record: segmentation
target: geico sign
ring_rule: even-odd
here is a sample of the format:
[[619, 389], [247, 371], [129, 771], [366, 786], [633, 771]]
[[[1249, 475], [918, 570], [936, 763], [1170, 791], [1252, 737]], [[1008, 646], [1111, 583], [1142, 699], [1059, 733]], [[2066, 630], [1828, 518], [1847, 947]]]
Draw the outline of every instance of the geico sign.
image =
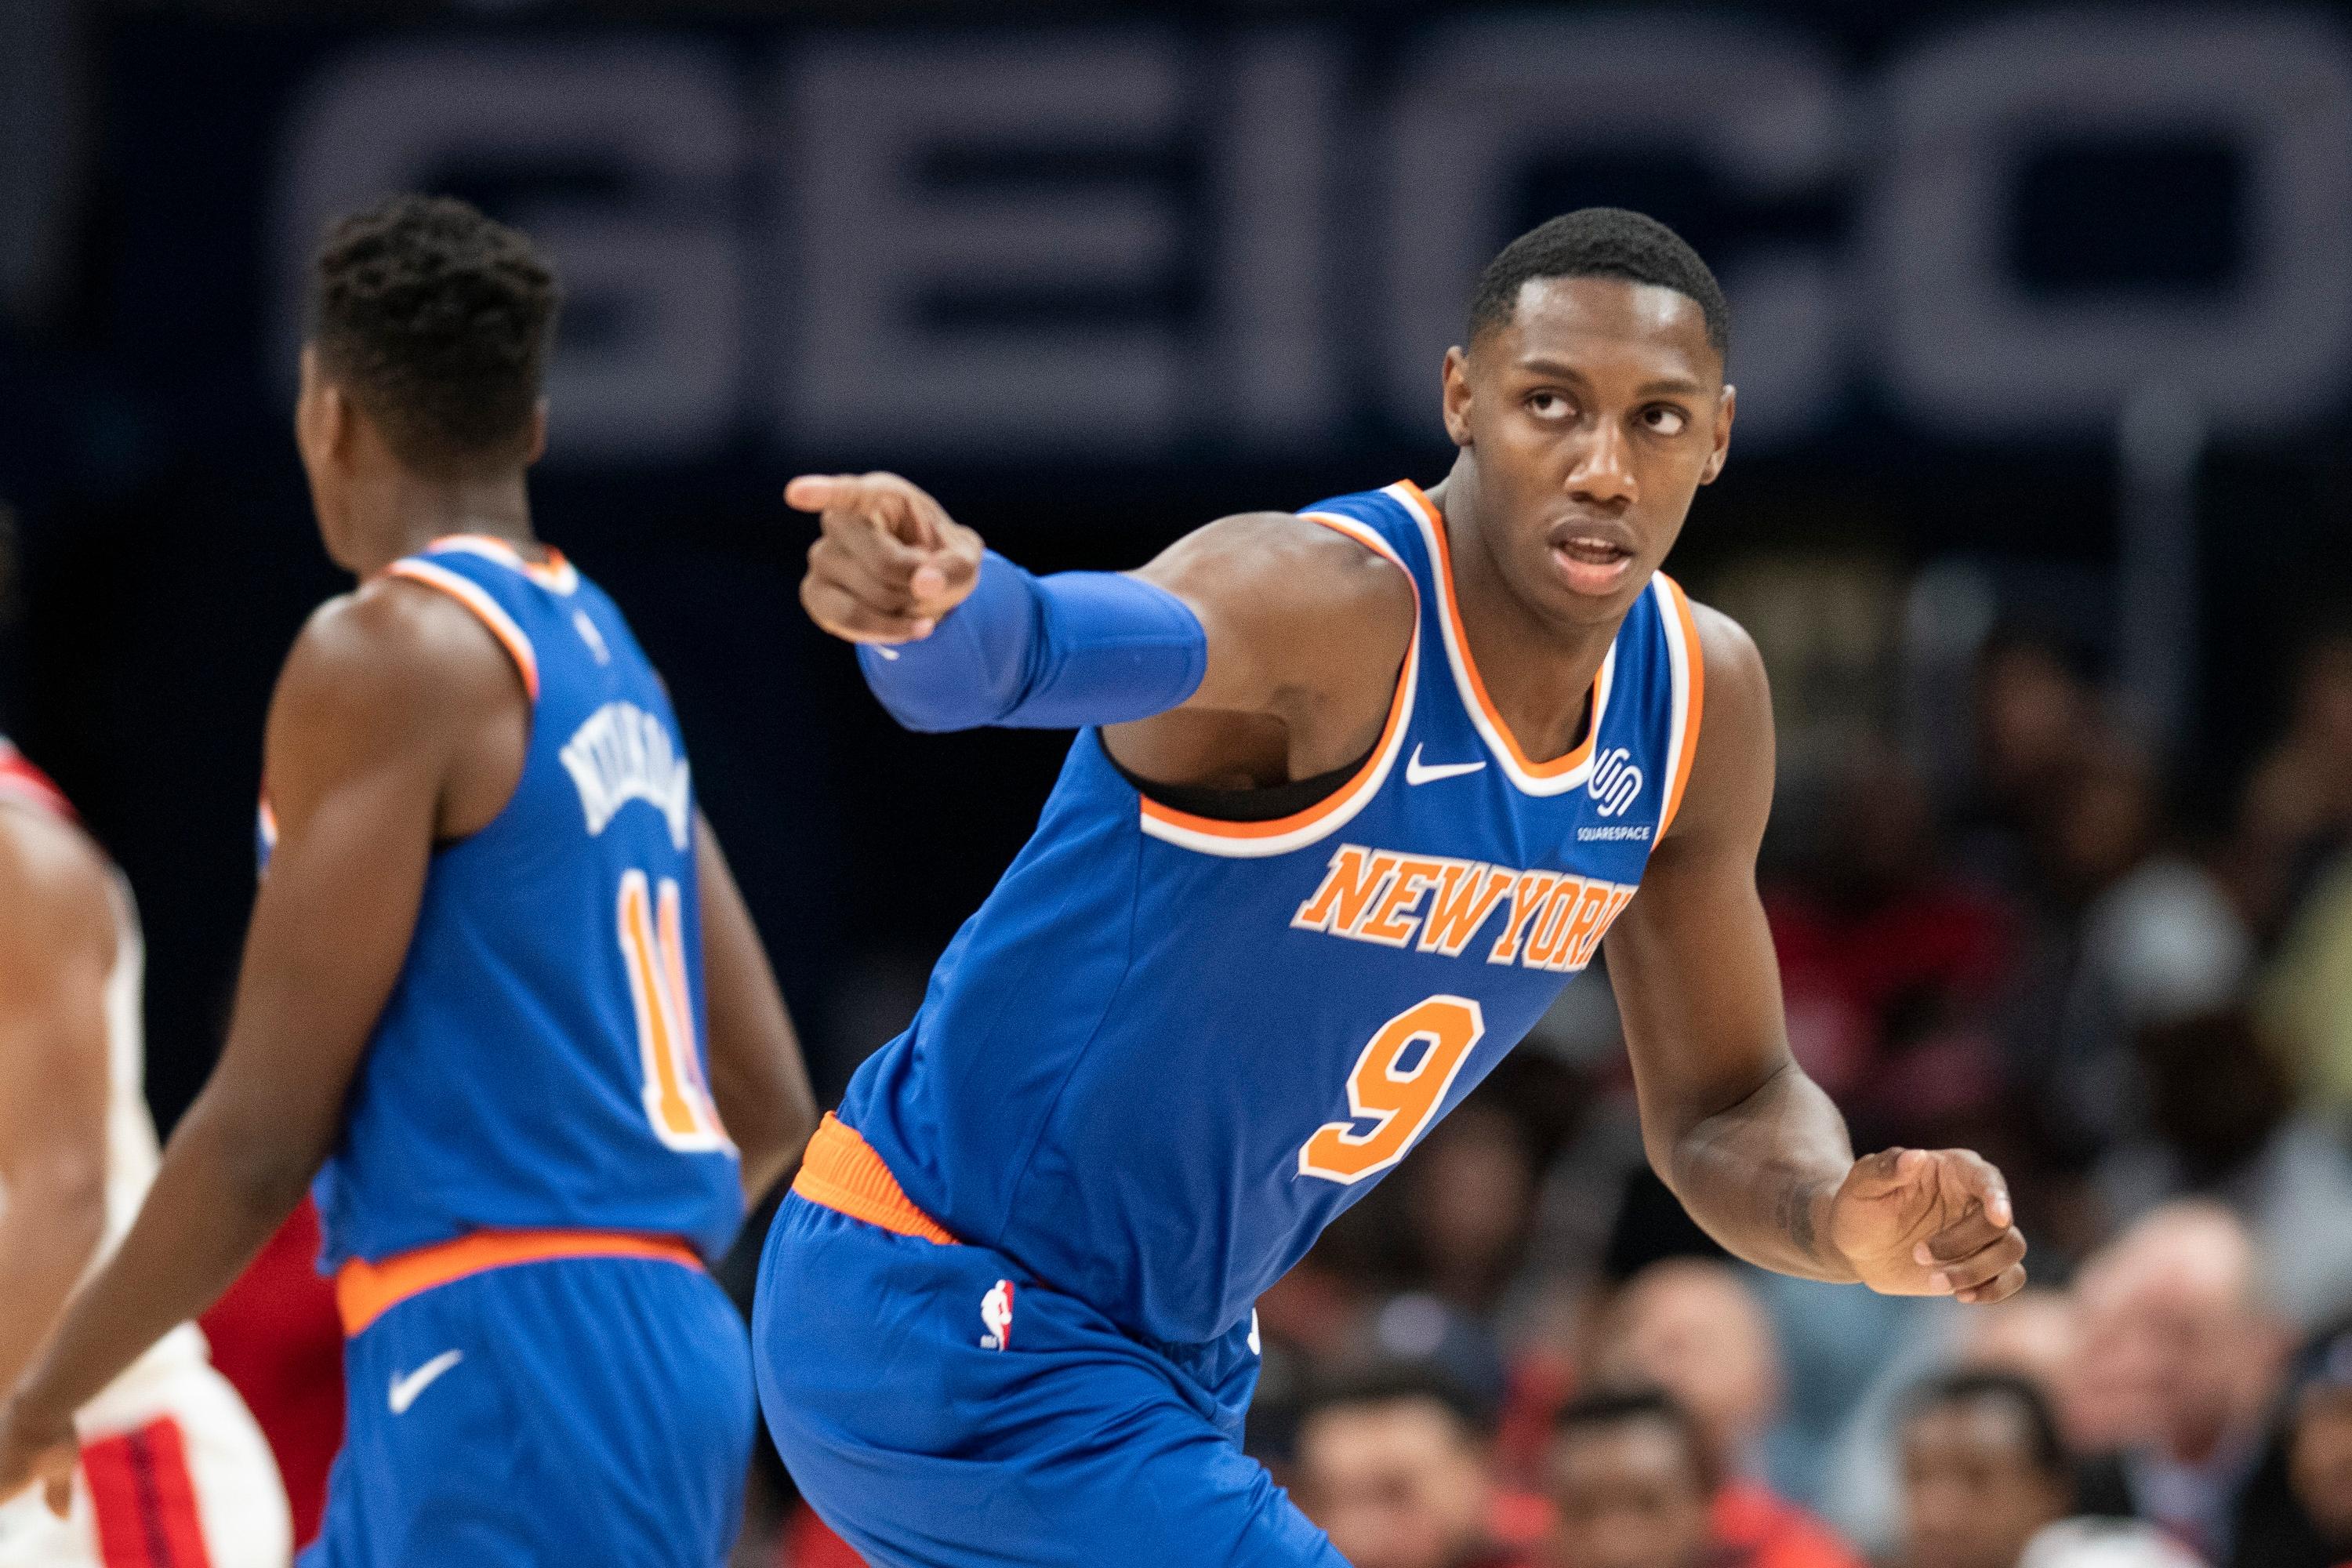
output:
[[[783, 448], [841, 455], [1070, 451], [1133, 458], [1197, 443], [1312, 449], [1377, 424], [1420, 434], [1434, 423], [1437, 369], [1476, 270], [1510, 228], [1522, 180], [1548, 159], [1595, 153], [1696, 160], [1738, 207], [1832, 197], [1854, 216], [1848, 237], [1719, 246], [1714, 257], [1737, 309], [1744, 437], [1801, 434], [1857, 383], [1876, 383], [1927, 428], [1959, 436], [2061, 434], [2110, 419], [2126, 389], [2155, 380], [2187, 387], [2221, 428], [2265, 429], [2327, 406], [2342, 389], [2352, 336], [2352, 73], [2344, 39], [2310, 14], [2220, 10], [2021, 15], [1927, 37], [1870, 81], [1856, 81], [1803, 35], [1721, 16], [1472, 21], [1434, 26], [1374, 72], [1342, 28], [1243, 27], [1211, 37], [1138, 29], [793, 36], [757, 77], [718, 44], [670, 33], [541, 43], [378, 43], [312, 78], [289, 124], [277, 220], [284, 350], [298, 331], [300, 267], [325, 217], [388, 190], [491, 173], [523, 193], [501, 210], [544, 238], [566, 270], [576, 309], [551, 378], [562, 451], [645, 461], [687, 458], [751, 429]], [[2242, 265], [2226, 289], [2033, 296], [2003, 263], [2020, 170], [2039, 148], [2183, 136], [2221, 146], [2243, 172]]]

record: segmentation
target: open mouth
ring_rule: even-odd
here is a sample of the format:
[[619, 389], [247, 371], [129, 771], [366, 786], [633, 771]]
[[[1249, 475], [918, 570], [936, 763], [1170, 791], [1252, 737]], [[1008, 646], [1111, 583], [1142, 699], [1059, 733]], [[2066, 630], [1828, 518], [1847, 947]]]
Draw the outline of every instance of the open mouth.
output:
[[1570, 531], [1552, 540], [1550, 552], [1569, 587], [1577, 593], [1602, 596], [1617, 592], [1635, 560], [1633, 550], [1622, 541], [1595, 533]]

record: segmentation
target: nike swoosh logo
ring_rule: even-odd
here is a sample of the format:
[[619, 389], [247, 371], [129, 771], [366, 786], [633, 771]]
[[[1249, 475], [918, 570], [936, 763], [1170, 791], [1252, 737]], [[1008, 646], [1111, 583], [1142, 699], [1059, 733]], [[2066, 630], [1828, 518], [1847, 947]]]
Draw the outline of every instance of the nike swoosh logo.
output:
[[392, 1379], [388, 1392], [388, 1408], [394, 1416], [404, 1414], [424, 1391], [463, 1359], [462, 1350], [451, 1349], [436, 1356], [404, 1376], [396, 1375]]
[[1424, 765], [1422, 761], [1422, 747], [1418, 742], [1405, 770], [1408, 785], [1416, 786], [1483, 770], [1488, 764], [1483, 760], [1455, 763]]

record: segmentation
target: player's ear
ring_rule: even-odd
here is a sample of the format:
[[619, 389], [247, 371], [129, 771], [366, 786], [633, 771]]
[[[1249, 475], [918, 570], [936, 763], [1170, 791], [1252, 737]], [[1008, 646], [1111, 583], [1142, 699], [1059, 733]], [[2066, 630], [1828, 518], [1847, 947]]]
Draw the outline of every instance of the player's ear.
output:
[[535, 464], [544, 454], [547, 442], [548, 418], [548, 404], [543, 396], [535, 403], [530, 420], [529, 440], [524, 458], [525, 466]]
[[1736, 413], [1736, 387], [1727, 383], [1721, 390], [1714, 429], [1712, 446], [1701, 477], [1701, 484], [1712, 483], [1720, 474], [1727, 458], [1727, 446]]
[[349, 407], [338, 386], [323, 373], [316, 343], [305, 343], [300, 353], [299, 388], [295, 415], [295, 432], [299, 447], [308, 461], [320, 462], [340, 452], [349, 435]]
[[1469, 421], [1469, 410], [1472, 394], [1468, 373], [1467, 350], [1458, 345], [1447, 350], [1443, 371], [1443, 418], [1447, 434], [1458, 447], [1469, 447], [1473, 443]]

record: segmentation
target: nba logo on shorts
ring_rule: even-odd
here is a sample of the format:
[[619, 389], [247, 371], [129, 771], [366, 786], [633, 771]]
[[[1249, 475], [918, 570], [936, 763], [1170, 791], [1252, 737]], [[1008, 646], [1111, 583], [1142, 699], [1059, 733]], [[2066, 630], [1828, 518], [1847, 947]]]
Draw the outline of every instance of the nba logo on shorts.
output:
[[1620, 746], [1608, 751], [1595, 762], [1588, 786], [1589, 794], [1600, 804], [1600, 816], [1606, 817], [1622, 814], [1638, 798], [1644, 782], [1642, 770], [1630, 763], [1630, 752]]
[[981, 1307], [982, 1320], [989, 1331], [980, 1338], [982, 1349], [1002, 1351], [1009, 1349], [1014, 1289], [1011, 1280], [1001, 1279], [984, 1295]]

